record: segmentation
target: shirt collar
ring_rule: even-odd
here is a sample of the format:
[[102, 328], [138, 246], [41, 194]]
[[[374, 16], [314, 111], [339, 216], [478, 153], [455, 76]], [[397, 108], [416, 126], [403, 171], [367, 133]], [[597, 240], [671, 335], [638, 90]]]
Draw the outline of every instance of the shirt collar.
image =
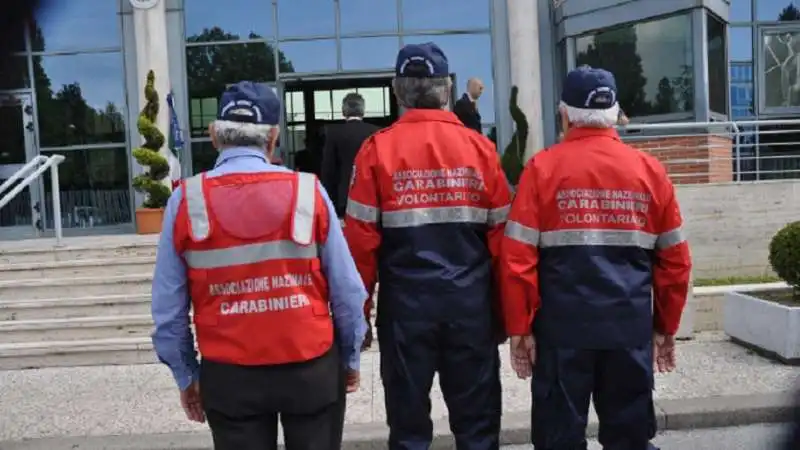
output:
[[362, 121], [362, 118], [360, 117], [348, 117], [344, 119], [347, 121]]
[[425, 122], [436, 121], [452, 123], [462, 125], [462, 123], [454, 113], [445, 110], [429, 109], [407, 109], [405, 113], [399, 118], [398, 123]]
[[240, 158], [257, 158], [261, 160], [265, 163], [269, 163], [265, 154], [261, 151], [252, 148], [236, 147], [231, 148], [227, 148], [221, 151], [215, 163], [215, 168], [233, 159]]
[[476, 100], [467, 92], [466, 91], [463, 95], [463, 97], [472, 103], [476, 103]]
[[579, 140], [590, 137], [608, 137], [618, 141], [622, 141], [616, 129], [612, 128], [595, 128], [583, 127], [581, 128], [570, 128], [565, 135], [564, 141], [572, 141]]

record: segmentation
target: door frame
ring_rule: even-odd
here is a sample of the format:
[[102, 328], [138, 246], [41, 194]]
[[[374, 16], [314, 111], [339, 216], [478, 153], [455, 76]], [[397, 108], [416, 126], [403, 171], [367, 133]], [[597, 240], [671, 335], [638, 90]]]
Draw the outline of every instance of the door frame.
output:
[[[22, 164], [6, 165], [0, 165], [0, 177], [5, 179], [9, 177], [38, 155], [35, 139], [34, 108], [32, 93], [24, 92], [0, 93], [0, 107], [6, 107], [15, 106], [20, 108], [23, 134], [23, 140], [25, 148], [25, 160]], [[39, 179], [32, 182], [28, 187], [30, 194], [30, 201], [31, 225], [0, 227], [0, 240], [35, 238], [42, 235], [44, 222], [44, 206], [41, 193], [42, 180], [40, 176]]]

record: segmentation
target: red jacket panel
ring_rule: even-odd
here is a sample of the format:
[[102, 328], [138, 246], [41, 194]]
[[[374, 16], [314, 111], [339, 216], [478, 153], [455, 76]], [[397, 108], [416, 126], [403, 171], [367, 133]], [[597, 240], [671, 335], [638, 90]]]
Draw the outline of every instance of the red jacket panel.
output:
[[234, 174], [208, 178], [203, 173], [182, 182], [183, 195], [175, 225], [175, 246], [187, 264], [190, 293], [199, 349], [204, 358], [219, 362], [243, 365], [272, 365], [306, 361], [320, 356], [330, 349], [333, 341], [333, 325], [329, 310], [327, 282], [321, 270], [319, 247], [327, 236], [328, 213], [314, 176], [307, 174], [274, 172], [270, 173]]

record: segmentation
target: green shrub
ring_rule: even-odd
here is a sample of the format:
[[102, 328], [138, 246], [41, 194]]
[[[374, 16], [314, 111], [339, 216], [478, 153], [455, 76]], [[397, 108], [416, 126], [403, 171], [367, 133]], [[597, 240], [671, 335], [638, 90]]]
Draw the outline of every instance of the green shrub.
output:
[[518, 86], [513, 86], [510, 93], [509, 104], [510, 114], [515, 124], [515, 131], [501, 158], [501, 163], [507, 178], [512, 185], [516, 186], [519, 182], [519, 178], [524, 168], [525, 162], [524, 158], [527, 139], [529, 131], [529, 125], [526, 117], [524, 113], [518, 105]]
[[133, 186], [137, 191], [146, 195], [143, 208], [164, 208], [171, 193], [171, 189], [164, 183], [164, 179], [169, 176], [170, 169], [168, 160], [158, 152], [165, 143], [165, 137], [156, 124], [159, 111], [159, 96], [155, 88], [155, 76], [152, 70], [148, 72], [144, 91], [146, 103], [138, 118], [137, 127], [144, 140], [143, 146], [133, 150], [133, 156], [140, 165], [147, 168], [146, 172], [133, 178], [132, 182]]
[[800, 222], [794, 222], [787, 225], [777, 232], [770, 242], [769, 249], [769, 261], [774, 272], [783, 280], [794, 289], [796, 296], [800, 291]]

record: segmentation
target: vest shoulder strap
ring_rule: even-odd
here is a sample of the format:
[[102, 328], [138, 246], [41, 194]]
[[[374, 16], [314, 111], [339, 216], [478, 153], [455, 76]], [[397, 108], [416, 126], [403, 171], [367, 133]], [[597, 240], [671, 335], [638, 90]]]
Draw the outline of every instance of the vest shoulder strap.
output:
[[208, 238], [210, 234], [210, 224], [206, 198], [204, 191], [204, 186], [205, 174], [201, 173], [184, 180], [182, 184], [184, 189], [183, 195], [186, 202], [191, 238], [195, 241], [202, 241]]
[[298, 172], [296, 199], [292, 221], [292, 240], [296, 243], [302, 245], [309, 245], [313, 243], [313, 233], [315, 217], [317, 181], [315, 175], [307, 173]]

